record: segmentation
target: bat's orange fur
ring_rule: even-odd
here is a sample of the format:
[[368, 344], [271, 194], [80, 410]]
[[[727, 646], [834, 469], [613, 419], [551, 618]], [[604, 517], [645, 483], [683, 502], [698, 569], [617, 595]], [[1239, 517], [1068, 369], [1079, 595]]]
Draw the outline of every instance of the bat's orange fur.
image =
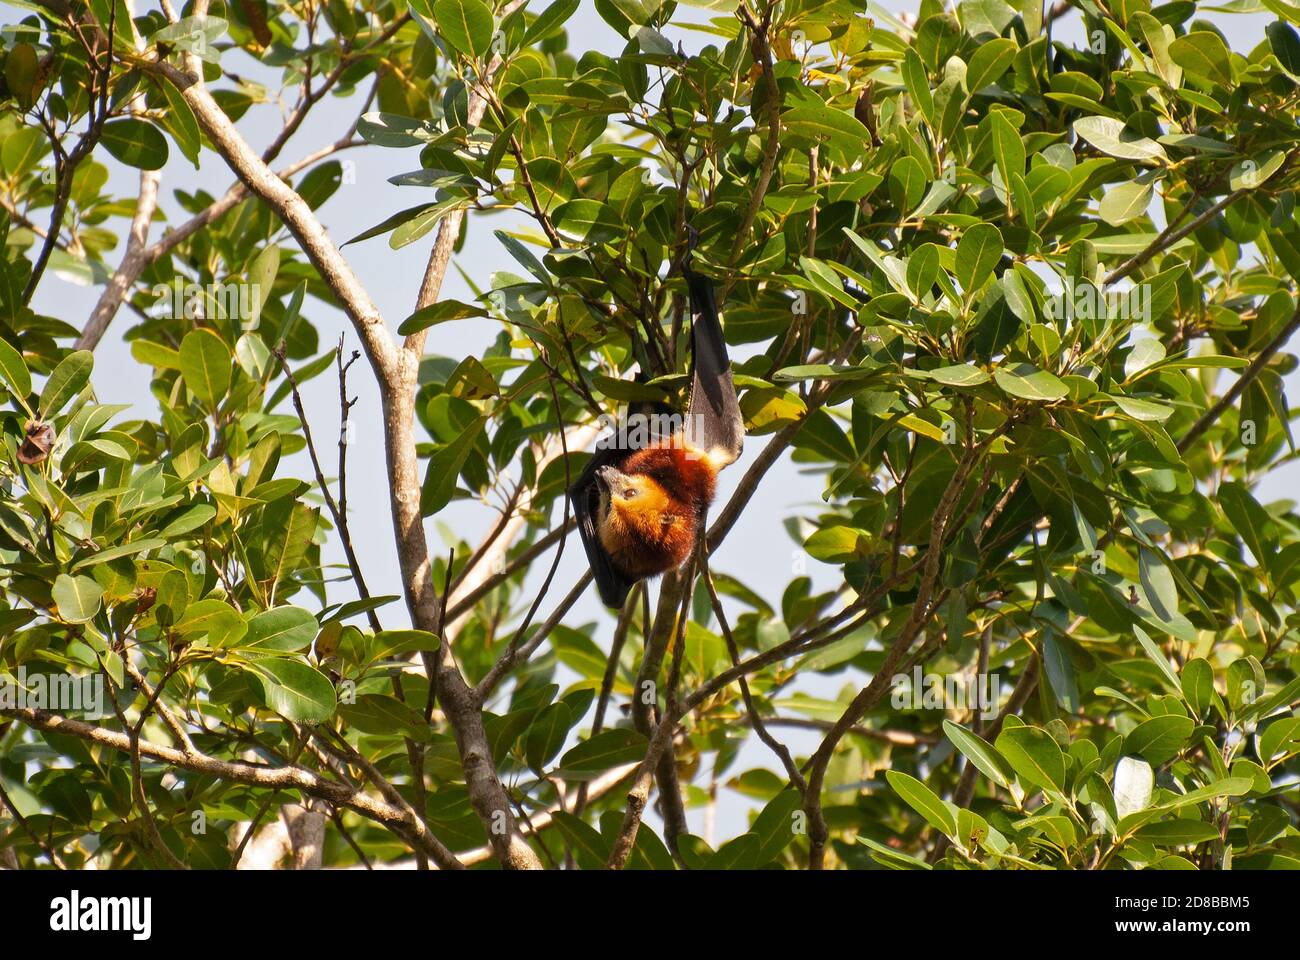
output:
[[634, 578], [653, 576], [682, 565], [694, 548], [698, 525], [714, 496], [717, 470], [710, 457], [688, 447], [677, 439], [633, 452], [616, 471], [611, 469], [604, 481], [598, 534], [602, 545], [619, 568]]

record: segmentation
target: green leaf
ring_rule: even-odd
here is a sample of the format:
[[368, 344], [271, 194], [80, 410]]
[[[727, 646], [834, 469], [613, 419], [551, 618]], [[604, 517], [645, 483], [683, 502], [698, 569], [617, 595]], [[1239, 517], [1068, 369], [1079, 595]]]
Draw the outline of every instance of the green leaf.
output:
[[573, 670], [581, 677], [589, 679], [598, 679], [603, 676], [607, 658], [598, 645], [584, 632], [562, 625], [557, 627], [550, 640], [551, 645], [558, 661]]
[[1134, 634], [1149, 659], [1156, 665], [1167, 682], [1172, 691], [1181, 691], [1180, 680], [1173, 671], [1166, 656], [1140, 626], [1134, 625]]
[[406, 318], [399, 328], [399, 334], [405, 336], [447, 321], [475, 317], [489, 317], [489, 312], [480, 307], [449, 299], [440, 301], [417, 311]]
[[530, 724], [525, 745], [525, 758], [530, 768], [539, 774], [543, 772], [546, 765], [559, 753], [575, 720], [572, 710], [566, 702], [560, 701], [551, 704], [539, 712]]
[[1099, 213], [1103, 220], [1115, 227], [1145, 214], [1150, 204], [1153, 193], [1152, 184], [1132, 181], [1107, 188], [1099, 206]]
[[472, 201], [464, 197], [450, 197], [418, 212], [394, 229], [389, 239], [390, 248], [396, 250], [420, 239], [436, 227], [443, 218], [455, 211], [469, 206]]
[[354, 704], [340, 703], [338, 711], [348, 725], [364, 733], [380, 736], [404, 735], [419, 741], [428, 741], [432, 731], [420, 713], [393, 697], [379, 694], [361, 694]]
[[77, 824], [88, 823], [93, 815], [93, 804], [85, 785], [80, 781], [75, 773], [63, 773], [50, 780], [40, 792], [41, 798], [58, 814]]
[[1174, 577], [1162, 556], [1156, 552], [1145, 547], [1139, 547], [1139, 575], [1143, 591], [1155, 614], [1163, 621], [1172, 621], [1178, 612], [1178, 594]]
[[624, 403], [661, 403], [667, 401], [669, 395], [663, 389], [633, 380], [621, 380], [597, 373], [589, 374], [590, 383], [598, 395]]
[[995, 747], [1010, 765], [1021, 781], [1048, 790], [1063, 791], [1065, 779], [1065, 758], [1057, 742], [1045, 731], [1038, 726], [1022, 726], [1005, 728], [995, 742]]
[[929, 294], [938, 277], [940, 269], [940, 260], [937, 246], [932, 243], [925, 243], [913, 251], [906, 261], [906, 281], [909, 288], [918, 300]]
[[851, 114], [820, 104], [809, 104], [802, 102], [799, 106], [790, 108], [782, 114], [781, 123], [787, 132], [803, 139], [812, 144], [829, 143], [835, 146], [847, 156], [860, 156], [870, 143], [870, 134], [866, 127]]
[[1135, 835], [1138, 839], [1147, 840], [1161, 846], [1179, 846], [1219, 839], [1219, 830], [1212, 825], [1199, 820], [1181, 819], [1174, 819], [1145, 824], [1137, 830]]
[[183, 618], [174, 624], [173, 629], [180, 635], [190, 638], [207, 637], [209, 646], [216, 648], [236, 644], [247, 630], [247, 624], [236, 610], [222, 599], [211, 597], [185, 606]]
[[230, 387], [232, 373], [231, 368], [231, 353], [222, 339], [214, 332], [205, 328], [191, 330], [182, 341], [180, 349], [181, 372], [186, 386], [191, 393], [210, 410], [215, 410]]
[[196, 116], [179, 89], [168, 80], [158, 81], [168, 105], [168, 110], [163, 121], [171, 133], [183, 155], [198, 168], [202, 140]]
[[[1000, 279], [1000, 283], [1006, 305], [1017, 318], [1024, 322], [1032, 325], [1036, 324], [1037, 317], [1032, 299], [1027, 290], [1024, 281], [1015, 269], [1005, 270]], [[1043, 353], [1052, 354], [1055, 346], [1044, 349]], [[1043, 330], [1042, 326], [1038, 324], [1038, 329]]]
[[896, 869], [924, 870], [928, 871], [933, 868], [921, 858], [896, 850], [866, 836], [860, 834], [856, 840], [872, 850], [876, 861], [889, 868]]
[[136, 118], [125, 118], [108, 122], [103, 128], [101, 142], [111, 155], [129, 166], [147, 170], [159, 170], [166, 164], [169, 152], [167, 141], [161, 132], [149, 122]]
[[404, 654], [437, 650], [439, 646], [439, 638], [431, 632], [413, 629], [383, 630], [376, 635], [372, 659], [379, 660], [395, 657]]
[[249, 662], [246, 668], [260, 679], [267, 707], [291, 721], [314, 723], [323, 722], [334, 714], [336, 706], [336, 693], [328, 678], [307, 664], [296, 660], [272, 658], [264, 658]]
[[1163, 148], [1155, 141], [1127, 130], [1123, 121], [1109, 117], [1091, 116], [1074, 121], [1073, 128], [1075, 133], [1104, 153], [1124, 159], [1147, 161], [1157, 160], [1167, 162], [1168, 158]]
[[645, 737], [635, 731], [623, 728], [615, 728], [601, 733], [579, 744], [564, 754], [560, 761], [560, 768], [567, 772], [600, 772], [622, 765], [639, 761], [645, 754], [648, 745]]
[[586, 869], [598, 869], [603, 868], [609, 853], [610, 846], [596, 829], [582, 820], [564, 811], [556, 811], [553, 815], [553, 821], [574, 853], [578, 865]]
[[557, 230], [580, 240], [595, 242], [612, 239], [621, 233], [623, 228], [613, 208], [608, 205], [592, 199], [580, 198], [563, 203], [554, 211], [553, 218]]
[[649, 23], [662, 5], [662, 0], [595, 0], [595, 6], [600, 17], [616, 31], [620, 37], [627, 41], [633, 34], [633, 28]]
[[44, 131], [37, 126], [21, 126], [9, 132], [0, 148], [0, 163], [5, 171], [16, 178], [26, 173], [36, 165], [50, 148]]
[[373, 227], [368, 229], [344, 242], [342, 247], [387, 233], [408, 222], [420, 215], [438, 206], [437, 202], [425, 202], [405, 209], [392, 215]]
[[271, 581], [272, 589], [283, 577], [297, 569], [303, 564], [317, 528], [320, 509], [301, 501], [281, 501], [266, 509], [260, 529], [266, 540], [263, 550], [263, 578]]
[[440, 35], [457, 51], [474, 58], [481, 58], [490, 49], [495, 24], [492, 9], [481, 0], [434, 0], [431, 9]]
[[357, 132], [360, 137], [368, 142], [382, 147], [397, 148], [421, 145], [432, 141], [437, 135], [426, 122], [397, 114], [381, 112], [372, 112], [362, 116], [358, 122]]
[[1248, 777], [1234, 777], [1219, 780], [1211, 784], [1195, 789], [1173, 799], [1157, 805], [1154, 809], [1161, 811], [1174, 810], [1224, 796], [1238, 796], [1246, 793], [1253, 787], [1253, 781]]
[[579, 7], [582, 0], [555, 0], [540, 11], [525, 33], [520, 46], [527, 48], [557, 32]]
[[32, 386], [30, 374], [21, 354], [16, 350], [4, 339], [0, 337], [0, 377], [12, 393], [25, 402], [31, 392]]
[[1023, 175], [1026, 157], [1025, 149], [1018, 130], [1013, 126], [1005, 110], [998, 110], [991, 113], [989, 117], [995, 162], [1002, 175], [1003, 183], [1009, 187], [1012, 181], [1012, 175]]
[[968, 228], [963, 234], [957, 245], [955, 276], [963, 292], [968, 299], [983, 286], [992, 274], [1003, 254], [1004, 244], [1001, 232], [993, 224], [981, 223]]
[[249, 622], [247, 631], [240, 642], [240, 647], [255, 648], [261, 651], [289, 653], [303, 651], [311, 645], [319, 629], [319, 625], [314, 615], [305, 609], [294, 606], [280, 606], [256, 614]]
[[914, 47], [909, 46], [905, 51], [901, 68], [906, 88], [916, 107], [929, 123], [934, 127], [934, 100], [930, 88], [924, 64]]
[[972, 387], [980, 385], [989, 381], [989, 374], [970, 363], [956, 365], [940, 367], [924, 371], [925, 375], [932, 380], [948, 386], [959, 387]]
[[1229, 172], [1229, 185], [1232, 190], [1254, 189], [1262, 184], [1281, 168], [1288, 156], [1288, 151], [1281, 149], [1272, 149], [1253, 157], [1245, 158], [1237, 162]]
[[[215, 52], [210, 49], [225, 33], [228, 27], [227, 20], [211, 16], [187, 16], [154, 32], [149, 39], [151, 45], [162, 43], [171, 45], [181, 49], [198, 53], [209, 51], [209, 56], [215, 56]], [[119, 19], [118, 28], [123, 29]]]
[[216, 515], [216, 508], [208, 504], [198, 504], [193, 507], [167, 525], [160, 533], [164, 541], [175, 540], [207, 523]]
[[1043, 632], [1043, 663], [1053, 692], [1059, 704], [1071, 714], [1076, 713], [1080, 707], [1078, 688], [1073, 664], [1060, 638], [1054, 629], [1046, 628]]
[[248, 279], [253, 288], [251, 310], [247, 316], [240, 317], [245, 329], [251, 330], [257, 327], [264, 304], [270, 298], [275, 280], [279, 270], [280, 260], [280, 248], [274, 244], [269, 244], [260, 251], [248, 268]]
[[437, 450], [430, 459], [421, 495], [421, 512], [425, 517], [438, 512], [450, 502], [455, 493], [457, 478], [486, 423], [486, 417], [479, 416], [453, 441]]
[[94, 363], [93, 353], [83, 350], [68, 354], [53, 371], [42, 389], [38, 411], [38, 419], [47, 420], [56, 414], [85, 387], [89, 380]]
[[89, 621], [100, 611], [104, 589], [94, 580], [88, 577], [60, 574], [55, 580], [51, 593], [61, 620], [71, 623], [83, 623]]
[[1233, 82], [1229, 51], [1219, 35], [1211, 31], [1195, 31], [1176, 38], [1169, 45], [1169, 57], [1187, 72], [1226, 86]]
[[1119, 395], [1114, 395], [1112, 399], [1124, 414], [1135, 420], [1146, 422], [1161, 422], [1167, 419], [1174, 413], [1173, 408], [1151, 401]]
[[942, 800], [920, 781], [900, 771], [890, 770], [886, 772], [886, 779], [897, 794], [910, 806], [924, 817], [926, 821], [947, 836], [951, 837], [955, 835], [957, 829], [955, 817]]
[[779, 792], [760, 812], [752, 824], [751, 831], [759, 840], [755, 863], [761, 867], [771, 863], [793, 841], [795, 834], [794, 818], [801, 805], [801, 799], [797, 791], [788, 788]]
[[1295, 29], [1284, 21], [1279, 20], [1268, 25], [1265, 30], [1271, 49], [1285, 70], [1295, 76], [1300, 76], [1300, 38]]
[[747, 832], [725, 843], [710, 857], [703, 864], [700, 869], [708, 871], [721, 870], [747, 870], [754, 869], [756, 865], [756, 858], [759, 846], [759, 839], [752, 833]]
[[1017, 51], [1017, 46], [1015, 40], [999, 37], [979, 44], [971, 58], [966, 72], [966, 87], [973, 94], [998, 81], [1014, 61]]
[[37, 93], [35, 84], [39, 71], [39, 57], [34, 47], [28, 43], [23, 42], [14, 44], [4, 59], [4, 77], [9, 91], [16, 96], [25, 107], [33, 102]]
[[994, 372], [994, 378], [999, 387], [1010, 395], [1027, 400], [1049, 402], [1062, 399], [1069, 395], [1069, 391], [1065, 384], [1053, 374], [1039, 369], [1032, 364], [1020, 363], [1010, 367], [999, 367]]
[[1234, 481], [1221, 484], [1217, 492], [1217, 502], [1227, 518], [1257, 561], [1262, 563], [1269, 555], [1267, 544], [1273, 541], [1271, 530], [1273, 525], [1271, 517], [1242, 484]]
[[75, 562], [71, 568], [74, 572], [88, 565], [104, 564], [121, 557], [129, 556], [168, 545], [166, 540], [156, 538], [133, 541], [93, 553]]
[[548, 286], [552, 283], [550, 276], [543, 263], [517, 238], [502, 230], [494, 230], [493, 235], [521, 265], [522, 265], [541, 283]]
[[1126, 753], [1139, 755], [1153, 765], [1162, 764], [1175, 756], [1190, 736], [1196, 724], [1190, 717], [1174, 715], [1164, 715], [1150, 718], [1133, 729], [1125, 739], [1124, 748]]
[[1003, 788], [1009, 788], [1014, 773], [1001, 756], [985, 740], [952, 721], [943, 720], [943, 729], [947, 737], [962, 754], [984, 775]]
[[1276, 759], [1300, 749], [1300, 718], [1291, 716], [1272, 720], [1264, 731], [1258, 735], [1257, 752], [1260, 759], [1267, 767]]
[[804, 543], [804, 549], [815, 559], [829, 563], [843, 563], [858, 559], [866, 553], [865, 547], [869, 542], [869, 538], [865, 531], [842, 525], [832, 525], [815, 531]]
[[241, 335], [235, 346], [235, 357], [241, 369], [252, 379], [260, 381], [269, 367], [271, 354], [261, 337], [254, 333], [246, 333]]
[[1183, 666], [1180, 677], [1180, 684], [1183, 697], [1196, 718], [1203, 718], [1214, 699], [1213, 668], [1206, 659], [1200, 657], [1188, 660]]
[[1175, 36], [1172, 28], [1146, 12], [1140, 11], [1130, 15], [1132, 20], [1136, 21], [1146, 41], [1157, 70], [1162, 78], [1174, 88], [1181, 86], [1182, 70], [1172, 62], [1168, 52], [1169, 44]]

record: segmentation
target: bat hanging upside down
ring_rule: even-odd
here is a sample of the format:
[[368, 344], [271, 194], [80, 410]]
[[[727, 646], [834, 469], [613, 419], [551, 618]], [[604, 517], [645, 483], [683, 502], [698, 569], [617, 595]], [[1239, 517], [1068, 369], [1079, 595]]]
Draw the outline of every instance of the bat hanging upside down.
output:
[[710, 279], [693, 272], [687, 264], [684, 268], [692, 310], [691, 390], [683, 425], [669, 435], [620, 446], [607, 442], [599, 447], [584, 472], [568, 491], [578, 522], [579, 531], [603, 603], [620, 608], [635, 582], [676, 568], [690, 557], [715, 492], [717, 472], [737, 459], [742, 451], [744, 429]]

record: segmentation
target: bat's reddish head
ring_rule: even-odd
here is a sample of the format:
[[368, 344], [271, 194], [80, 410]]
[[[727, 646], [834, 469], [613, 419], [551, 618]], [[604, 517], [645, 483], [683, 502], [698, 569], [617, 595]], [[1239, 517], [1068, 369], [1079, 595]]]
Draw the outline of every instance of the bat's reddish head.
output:
[[634, 577], [654, 576], [680, 565], [691, 555], [699, 522], [714, 496], [716, 471], [707, 459], [678, 442], [670, 441], [632, 453], [620, 467], [604, 467], [598, 474], [602, 492], [598, 534], [604, 547], [619, 568]]

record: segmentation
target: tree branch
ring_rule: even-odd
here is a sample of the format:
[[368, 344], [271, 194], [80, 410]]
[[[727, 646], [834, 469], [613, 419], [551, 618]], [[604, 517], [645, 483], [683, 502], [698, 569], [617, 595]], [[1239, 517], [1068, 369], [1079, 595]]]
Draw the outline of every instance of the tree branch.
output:
[[1184, 453], [1212, 426], [1217, 422], [1223, 413], [1258, 376], [1276, 354], [1300, 327], [1300, 309], [1297, 309], [1289, 321], [1259, 353], [1227, 392], [1200, 417], [1177, 443], [1178, 452]]
[[146, 265], [148, 235], [157, 204], [161, 175], [159, 171], [142, 170], [139, 179], [139, 192], [135, 213], [129, 230], [126, 251], [119, 266], [107, 284], [75, 346], [77, 350], [94, 350], [123, 301], [129, 294], [134, 283]]
[[[404, 811], [358, 791], [356, 787], [323, 778], [311, 771], [299, 766], [270, 767], [223, 760], [199, 753], [187, 755], [181, 750], [141, 740], [138, 744], [139, 755], [176, 767], [224, 780], [273, 789], [294, 789], [350, 809], [405, 836], [410, 836], [442, 869], [457, 869], [463, 866], [450, 851], [417, 821], [410, 821]], [[131, 739], [127, 734], [32, 708], [0, 708], [0, 712], [34, 729], [73, 737], [129, 754], [132, 748]]]

